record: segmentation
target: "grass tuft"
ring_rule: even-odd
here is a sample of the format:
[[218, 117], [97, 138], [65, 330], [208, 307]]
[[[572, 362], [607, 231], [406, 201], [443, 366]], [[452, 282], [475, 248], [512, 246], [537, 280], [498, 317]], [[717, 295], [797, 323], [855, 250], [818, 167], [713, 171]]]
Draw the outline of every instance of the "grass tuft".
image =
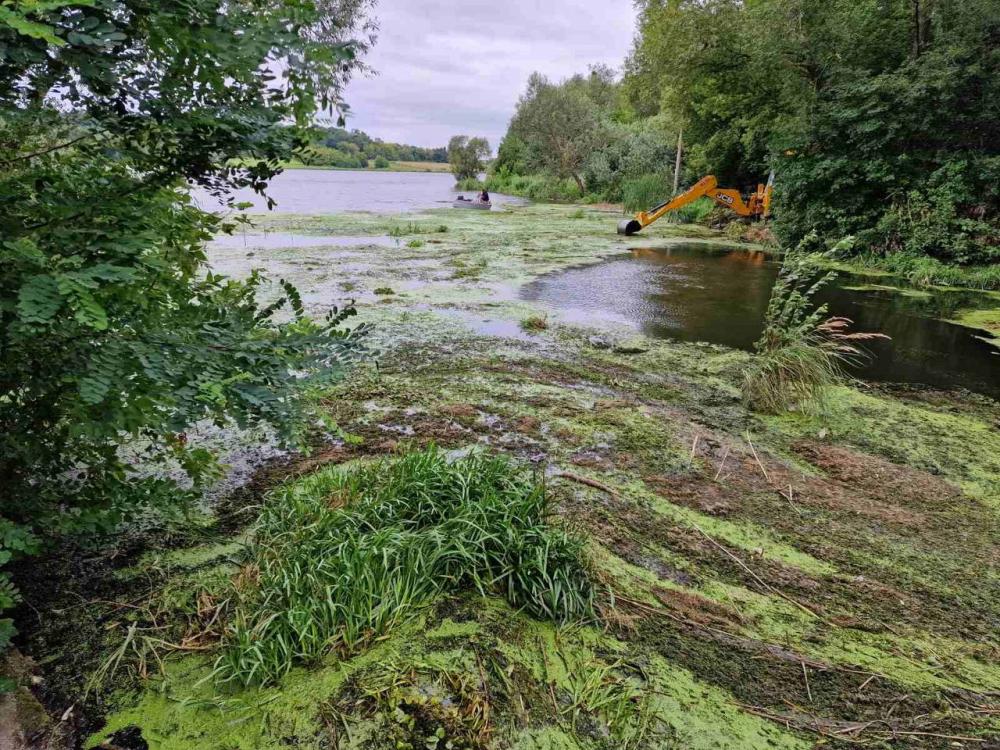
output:
[[548, 318], [544, 315], [531, 315], [520, 321], [520, 327], [525, 331], [531, 333], [543, 331], [549, 328]]
[[453, 461], [434, 447], [399, 458], [349, 469], [333, 467], [273, 493], [266, 505], [256, 530], [253, 584], [236, 593], [237, 603], [216, 664], [217, 678], [246, 685], [276, 682], [296, 664], [314, 662], [330, 652], [350, 653], [366, 645], [441, 592], [466, 588], [499, 595], [537, 617], [563, 622], [593, 618], [593, 590], [584, 560], [582, 542], [564, 530], [546, 523], [550, 503], [543, 484], [504, 458], [475, 454]]

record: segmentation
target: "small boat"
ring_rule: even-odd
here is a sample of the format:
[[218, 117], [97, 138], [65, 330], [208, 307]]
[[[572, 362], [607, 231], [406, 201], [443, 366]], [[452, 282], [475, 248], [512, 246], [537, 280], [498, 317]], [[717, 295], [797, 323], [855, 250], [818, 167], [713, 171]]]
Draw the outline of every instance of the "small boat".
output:
[[467, 208], [485, 210], [490, 210], [492, 207], [492, 202], [488, 201], [473, 200], [460, 197], [453, 202], [453, 208]]

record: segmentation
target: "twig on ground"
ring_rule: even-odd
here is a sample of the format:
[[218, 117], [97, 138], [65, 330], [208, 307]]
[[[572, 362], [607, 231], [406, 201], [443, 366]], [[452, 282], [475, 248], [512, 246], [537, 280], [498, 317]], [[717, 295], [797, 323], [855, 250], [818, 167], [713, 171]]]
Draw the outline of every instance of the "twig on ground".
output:
[[802, 515], [802, 512], [794, 502], [793, 497], [793, 492], [791, 483], [789, 483], [788, 489], [788, 493], [786, 496], [782, 490], [777, 490], [778, 494], [787, 499], [793, 510], [800, 515]]
[[800, 661], [801, 666], [804, 678], [805, 686], [809, 702], [812, 703], [813, 699], [811, 692], [808, 676], [807, 669], [804, 661]]
[[759, 467], [760, 467], [766, 481], [770, 483], [770, 478], [754, 447], [750, 437], [750, 433], [747, 429], [746, 436], [746, 440]]
[[713, 481], [718, 481], [730, 452], [730, 448], [727, 444], [723, 457]]
[[816, 618], [823, 619], [818, 613], [805, 605], [777, 589], [766, 582], [739, 558], [722, 545], [715, 540], [695, 524], [691, 525], [710, 542], [733, 560], [760, 584], [768, 590], [794, 605], [811, 616]]
[[860, 694], [867, 686], [871, 681], [875, 679], [878, 675], [872, 673], [859, 687], [856, 693]]
[[602, 483], [592, 479], [567, 472], [561, 471], [552, 475], [553, 479], [561, 478], [576, 482], [599, 490], [608, 494], [617, 499], [621, 497], [619, 493], [610, 487]]

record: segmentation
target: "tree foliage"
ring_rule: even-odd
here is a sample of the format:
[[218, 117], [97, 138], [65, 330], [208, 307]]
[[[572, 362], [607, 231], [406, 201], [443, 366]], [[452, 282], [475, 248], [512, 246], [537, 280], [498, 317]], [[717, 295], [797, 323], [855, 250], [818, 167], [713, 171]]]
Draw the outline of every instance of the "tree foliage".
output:
[[451, 170], [457, 181], [476, 179], [485, 168], [485, 162], [491, 154], [489, 143], [485, 138], [456, 135], [451, 138], [448, 147], [448, 161], [451, 166]]
[[[140, 507], [160, 508], [184, 499], [185, 493], [149, 469], [151, 463], [175, 460], [196, 483], [212, 476], [212, 455], [185, 440], [185, 431], [196, 422], [272, 425], [289, 442], [300, 441], [306, 424], [314, 419], [312, 395], [360, 354], [363, 331], [343, 328], [352, 308], [312, 321], [293, 286], [282, 281], [279, 298], [265, 305], [259, 300], [266, 280], [257, 273], [244, 282], [218, 277], [206, 265], [205, 242], [215, 233], [234, 229], [234, 223], [196, 209], [186, 190], [192, 182], [220, 195], [241, 187], [263, 193], [280, 162], [308, 143], [310, 120], [321, 111], [338, 108], [341, 88], [371, 39], [363, 14], [367, 0], [33, 0], [0, 5], [0, 474], [0, 564], [35, 547], [39, 533], [107, 530]], [[0, 609], [12, 603], [10, 584], [0, 580]], [[140, 459], [140, 468], [125, 459], [124, 444]]]
[[828, 238], [857, 234], [856, 251], [931, 255], [954, 263], [990, 263], [1000, 258], [1000, 194], [997, 187], [1000, 106], [1000, 6], [993, 0], [835, 0], [821, 4], [797, 0], [643, 0], [640, 5], [640, 33], [628, 63], [624, 88], [630, 105], [642, 116], [660, 114], [683, 126], [692, 169], [737, 185], [759, 182], [773, 167], [777, 177], [776, 205], [777, 231], [792, 246], [814, 229]]
[[589, 154], [601, 145], [604, 139], [598, 107], [581, 85], [573, 81], [559, 85], [536, 73], [530, 77], [526, 92], [520, 100], [510, 125], [507, 138], [512, 138], [523, 146], [528, 164], [549, 172], [557, 177], [574, 179], [583, 191], [582, 169]]
[[626, 183], [643, 180], [647, 183], [659, 181], [658, 195], [665, 195], [672, 178], [676, 132], [660, 117], [637, 119], [628, 108], [614, 70], [598, 65], [586, 75], [577, 75], [555, 84], [538, 74], [532, 76], [517, 108], [492, 169], [495, 183], [502, 187], [518, 188], [517, 175], [538, 175], [555, 186], [561, 181], [574, 180], [574, 198], [590, 194], [614, 201], [621, 201]]
[[360, 130], [347, 130], [336, 127], [327, 127], [320, 131], [318, 143], [346, 154], [361, 154], [366, 158], [375, 159], [381, 156], [389, 161], [417, 161], [443, 163], [448, 163], [448, 152], [446, 147], [429, 148], [386, 142], [372, 137]]

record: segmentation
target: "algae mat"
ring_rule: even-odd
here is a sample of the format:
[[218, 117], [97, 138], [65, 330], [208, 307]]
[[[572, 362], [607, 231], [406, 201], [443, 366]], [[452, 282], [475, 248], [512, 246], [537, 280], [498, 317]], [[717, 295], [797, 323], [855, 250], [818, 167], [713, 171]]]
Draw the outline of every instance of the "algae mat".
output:
[[[265, 220], [269, 229], [327, 235], [395, 237], [399, 244], [295, 248], [251, 259], [230, 248], [216, 258], [220, 267], [236, 273], [257, 262], [300, 284], [314, 310], [355, 296], [363, 319], [377, 322], [380, 355], [324, 397], [330, 416], [348, 438], [325, 444], [271, 479], [292, 482], [318, 467], [391, 455], [406, 444], [503, 451], [546, 477], [559, 522], [583, 535], [599, 597], [599, 620], [558, 628], [513, 611], [502, 601], [461, 590], [435, 600], [356, 653], [331, 654], [266, 688], [237, 689], [212, 679], [213, 651], [234, 582], [251, 575], [244, 546], [254, 539], [232, 537], [232, 503], [219, 510], [228, 520], [202, 532], [199, 543], [134, 560], [115, 576], [119, 599], [135, 609], [93, 604], [76, 617], [99, 619], [104, 636], [90, 645], [92, 672], [119, 648], [120, 657], [95, 685], [105, 723], [95, 726], [90, 746], [141, 736], [153, 748], [623, 748], [989, 747], [1000, 734], [999, 574], [1000, 408], [988, 400], [959, 394], [837, 388], [822, 415], [759, 418], [742, 407], [738, 386], [747, 355], [720, 347], [639, 340], [607, 348], [632, 335], [551, 324], [520, 327], [527, 318], [545, 318], [546, 310], [517, 299], [516, 288], [546, 271], [599, 260], [623, 247], [608, 231], [615, 218], [599, 211], [535, 206], [481, 217], [445, 211], [392, 219], [363, 215]], [[243, 496], [237, 510], [249, 521], [260, 498]], [[664, 227], [652, 239], [667, 242], [685, 229]]]

